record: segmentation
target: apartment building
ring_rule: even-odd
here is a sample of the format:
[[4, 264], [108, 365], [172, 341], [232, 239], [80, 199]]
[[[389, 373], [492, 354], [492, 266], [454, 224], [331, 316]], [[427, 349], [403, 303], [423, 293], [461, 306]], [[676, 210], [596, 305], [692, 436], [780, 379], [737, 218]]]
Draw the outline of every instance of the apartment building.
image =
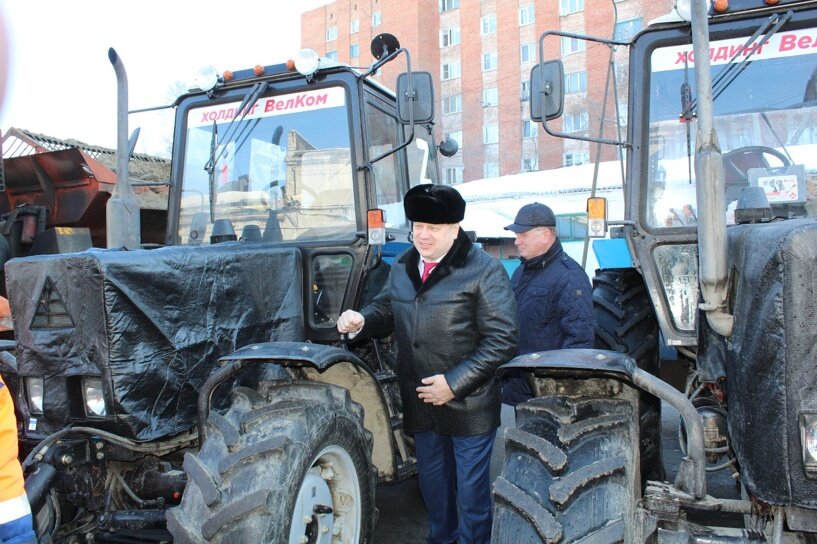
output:
[[[315, 49], [320, 54], [354, 66], [369, 67], [372, 62], [370, 39], [382, 32], [393, 33], [412, 54], [412, 69], [432, 72], [436, 86], [437, 137], [451, 136], [460, 143], [460, 151], [453, 157], [441, 160], [443, 179], [449, 184], [502, 175], [588, 163], [596, 158], [596, 144], [552, 137], [540, 125], [530, 120], [530, 71], [539, 58], [539, 36], [547, 30], [628, 40], [651, 20], [670, 11], [674, 0], [337, 0], [301, 15], [301, 46]], [[550, 124], [554, 130], [582, 135], [597, 135], [615, 136], [616, 116], [626, 120], [626, 48], [612, 49], [606, 45], [584, 41], [567, 36], [551, 35], [542, 43], [545, 59], [561, 58], [564, 64], [566, 98], [563, 118]], [[397, 74], [406, 68], [403, 60], [386, 65], [376, 77], [384, 84], [394, 89]], [[602, 160], [615, 158], [615, 148], [602, 148]]]

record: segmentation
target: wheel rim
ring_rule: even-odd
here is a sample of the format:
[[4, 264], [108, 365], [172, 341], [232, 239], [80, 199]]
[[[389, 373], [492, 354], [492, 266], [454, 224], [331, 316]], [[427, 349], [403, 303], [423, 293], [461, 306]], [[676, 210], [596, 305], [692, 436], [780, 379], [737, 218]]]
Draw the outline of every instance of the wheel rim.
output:
[[289, 544], [329, 544], [335, 542], [359, 542], [361, 515], [361, 501], [359, 479], [353, 460], [346, 450], [338, 446], [327, 446], [316, 456], [306, 474], [299, 490], [291, 522]]

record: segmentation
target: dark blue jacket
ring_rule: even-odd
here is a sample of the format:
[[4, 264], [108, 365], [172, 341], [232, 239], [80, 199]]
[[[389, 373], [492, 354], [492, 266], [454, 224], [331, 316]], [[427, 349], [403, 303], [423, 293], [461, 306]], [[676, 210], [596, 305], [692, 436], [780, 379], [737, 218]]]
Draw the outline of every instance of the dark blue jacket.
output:
[[[578, 263], [565, 253], [558, 238], [553, 246], [544, 255], [528, 260], [523, 260], [512, 276], [512, 285], [517, 302], [518, 320], [520, 329], [518, 355], [547, 350], [570, 348], [592, 348], [594, 337], [592, 309], [592, 288], [586, 273]], [[531, 392], [526, 381], [518, 373], [503, 385], [503, 402], [514, 405], [531, 397]]]

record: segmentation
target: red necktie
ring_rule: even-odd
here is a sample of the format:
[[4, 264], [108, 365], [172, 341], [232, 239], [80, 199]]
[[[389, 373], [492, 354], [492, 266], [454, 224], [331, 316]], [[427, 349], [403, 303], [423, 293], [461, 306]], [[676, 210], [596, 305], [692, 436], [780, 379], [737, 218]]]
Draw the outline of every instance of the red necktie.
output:
[[423, 261], [423, 270], [421, 278], [421, 282], [425, 282], [429, 275], [432, 270], [437, 266], [438, 262], [429, 262]]

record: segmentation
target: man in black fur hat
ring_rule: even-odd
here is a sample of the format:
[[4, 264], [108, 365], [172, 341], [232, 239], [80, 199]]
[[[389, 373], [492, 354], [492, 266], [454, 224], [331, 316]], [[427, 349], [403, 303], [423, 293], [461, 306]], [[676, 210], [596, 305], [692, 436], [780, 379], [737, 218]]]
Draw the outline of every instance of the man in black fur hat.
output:
[[404, 197], [406, 216], [412, 223], [413, 246], [396, 258], [383, 291], [360, 313], [349, 309], [340, 316], [336, 327], [342, 333], [372, 334], [393, 328], [397, 342], [397, 370], [403, 404], [405, 431], [414, 435], [420, 488], [429, 514], [429, 543], [489, 543], [491, 536], [490, 458], [496, 431], [500, 422], [500, 387], [494, 371], [516, 353], [517, 341], [516, 304], [507, 273], [498, 261], [473, 245], [459, 225], [464, 216], [465, 203], [458, 191], [449, 186], [426, 184], [413, 187]]

